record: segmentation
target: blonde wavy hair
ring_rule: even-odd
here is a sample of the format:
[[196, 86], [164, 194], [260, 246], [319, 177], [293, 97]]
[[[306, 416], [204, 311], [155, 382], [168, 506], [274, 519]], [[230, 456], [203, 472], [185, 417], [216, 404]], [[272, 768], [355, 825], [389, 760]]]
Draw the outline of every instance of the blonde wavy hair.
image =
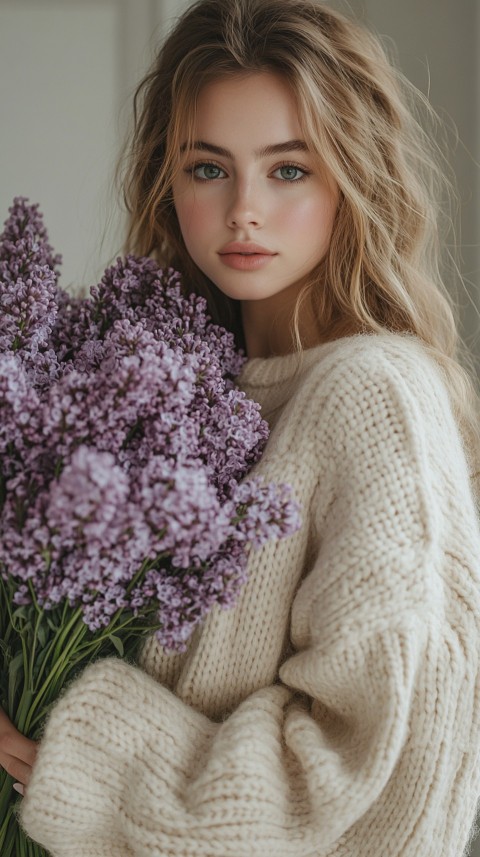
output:
[[156, 60], [135, 93], [133, 137], [118, 171], [130, 220], [125, 251], [154, 256], [163, 264], [174, 266], [184, 274], [185, 287], [205, 296], [213, 319], [233, 331], [238, 345], [245, 347], [239, 303], [226, 296], [195, 266], [184, 245], [173, 202], [172, 183], [179, 168], [180, 144], [193, 139], [198, 92], [209, 82], [229, 76], [267, 71], [279, 74], [294, 90], [306, 143], [337, 183], [341, 194], [329, 250], [298, 296], [291, 327], [297, 351], [302, 350], [298, 316], [305, 301], [312, 302], [323, 338], [335, 338], [346, 331], [412, 333], [422, 341], [441, 367], [455, 417], [462, 434], [475, 496], [480, 498], [480, 406], [471, 354], [460, 336], [456, 304], [444, 284], [441, 271], [445, 203], [451, 188], [446, 176], [446, 161], [425, 127], [425, 117], [438, 121], [426, 98], [409, 83], [390, 60], [380, 40], [363, 26], [316, 0], [200, 0], [187, 9], [159, 51]]

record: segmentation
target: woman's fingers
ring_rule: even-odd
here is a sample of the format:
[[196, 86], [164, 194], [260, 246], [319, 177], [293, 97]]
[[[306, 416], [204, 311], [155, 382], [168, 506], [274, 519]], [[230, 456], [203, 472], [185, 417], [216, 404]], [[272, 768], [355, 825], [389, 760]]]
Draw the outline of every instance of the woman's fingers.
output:
[[37, 743], [25, 737], [16, 729], [7, 716], [4, 711], [0, 707], [0, 764], [7, 772], [11, 776], [25, 785], [29, 783], [32, 767], [35, 761], [38, 747]]
[[7, 756], [2, 754], [0, 757], [0, 763], [10, 776], [24, 785], [27, 786], [31, 776], [32, 766], [27, 764], [16, 757]]
[[2, 756], [13, 757], [18, 759], [26, 763], [31, 767], [34, 763], [37, 751], [37, 744], [24, 736], [10, 723], [9, 731], [2, 733], [0, 730], [0, 764], [2, 764]]

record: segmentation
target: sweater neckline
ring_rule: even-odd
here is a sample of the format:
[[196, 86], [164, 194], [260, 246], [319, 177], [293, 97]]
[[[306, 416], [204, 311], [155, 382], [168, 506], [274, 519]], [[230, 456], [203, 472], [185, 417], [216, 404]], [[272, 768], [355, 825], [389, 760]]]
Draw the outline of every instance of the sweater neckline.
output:
[[296, 374], [304, 371], [309, 368], [321, 358], [337, 348], [342, 341], [366, 335], [360, 333], [338, 338], [318, 345], [299, 353], [295, 352], [284, 355], [275, 355], [267, 357], [258, 357], [247, 359], [237, 379], [237, 383], [242, 387], [246, 385], [252, 387], [268, 387], [288, 380]]

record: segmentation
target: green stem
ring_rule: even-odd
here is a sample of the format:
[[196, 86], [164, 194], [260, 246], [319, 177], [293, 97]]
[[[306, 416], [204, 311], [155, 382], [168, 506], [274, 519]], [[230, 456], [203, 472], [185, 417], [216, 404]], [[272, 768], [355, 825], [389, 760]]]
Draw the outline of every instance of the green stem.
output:
[[[121, 614], [118, 611], [114, 616], [111, 622], [102, 634], [101, 636], [95, 638], [95, 640], [88, 641], [77, 648], [77, 654], [81, 655], [84, 651], [87, 652], [93, 645], [97, 650], [107, 641], [113, 633], [117, 634], [124, 629], [135, 622], [135, 618], [132, 614], [120, 624], [117, 626], [115, 623]], [[144, 629], [135, 627], [135, 633]]]
[[69, 634], [71, 629], [77, 624], [79, 617], [82, 617], [82, 612], [81, 608], [77, 608], [73, 613], [71, 619], [67, 623], [65, 627], [60, 626], [60, 633], [59, 637], [54, 654], [54, 659], [56, 662], [59, 657], [65, 641]]
[[[4, 824], [2, 826], [2, 835], [4, 831], [1, 841], [1, 853], [2, 857], [11, 857], [12, 853], [16, 857], [17, 855], [14, 851], [17, 829], [17, 824], [13, 812], [13, 805], [10, 805], [7, 812]], [[19, 857], [23, 857], [23, 855], [18, 855]]]
[[[51, 650], [54, 646], [58, 646], [58, 633], [60, 633], [61, 635], [68, 612], [68, 604], [66, 603], [63, 608], [62, 615], [58, 626], [57, 633], [47, 645], [47, 648]], [[49, 653], [48, 651], [44, 658], [43, 663], [36, 677], [34, 692], [36, 693], [41, 680], [49, 662]]]
[[36, 855], [45, 854], [45, 851], [35, 844], [31, 839], [26, 836], [20, 828], [18, 828], [16, 849], [17, 848], [16, 854], [18, 853], [19, 857], [33, 857]]
[[[25, 724], [24, 729], [28, 733], [34, 713], [44, 700], [48, 700], [48, 692], [55, 686], [65, 667], [69, 668], [69, 656], [72, 649], [74, 649], [78, 639], [82, 638], [88, 630], [87, 627], [81, 618], [81, 611], [76, 611], [77, 627], [75, 631], [71, 636], [68, 643], [63, 650], [61, 655], [54, 663], [40, 690], [36, 694], [34, 699], [25, 718]], [[72, 628], [72, 622], [70, 622], [68, 627]]]
[[[8, 775], [6, 771], [2, 770], [0, 773], [0, 780], [1, 784], [0, 793], [0, 818], [5, 819], [8, 807], [11, 802], [12, 796], [12, 786], [14, 781], [13, 778]], [[0, 845], [1, 843], [1, 833], [0, 835]], [[2, 854], [1, 847], [0, 848], [0, 854]], [[3, 831], [3, 824], [2, 829]]]
[[31, 580], [28, 580], [30, 593], [36, 612], [36, 618], [33, 635], [33, 642], [30, 657], [30, 668], [29, 683], [32, 688], [33, 686], [33, 673], [39, 628], [44, 615], [44, 610], [39, 607]]
[[[0, 830], [0, 852], [3, 856], [3, 848], [8, 828], [10, 817], [10, 808], [8, 804], [6, 805], [5, 810], [2, 814], [3, 821]], [[11, 785], [9, 791], [9, 804], [11, 799]]]
[[24, 667], [24, 678], [21, 696], [16, 711], [11, 713], [15, 715], [16, 727], [20, 732], [25, 733], [25, 721], [33, 696], [31, 683], [29, 680], [29, 668], [28, 670], [29, 657], [25, 638], [23, 634], [21, 639], [23, 654], [23, 664], [27, 666], [26, 670]]

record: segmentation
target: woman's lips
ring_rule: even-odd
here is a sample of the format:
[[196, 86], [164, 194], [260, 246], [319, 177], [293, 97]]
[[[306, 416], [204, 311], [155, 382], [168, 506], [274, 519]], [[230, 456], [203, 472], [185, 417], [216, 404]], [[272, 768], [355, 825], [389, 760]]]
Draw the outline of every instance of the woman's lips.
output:
[[219, 253], [221, 261], [227, 266], [233, 269], [251, 271], [264, 267], [277, 254], [272, 252], [269, 248], [251, 241], [233, 241], [226, 244]]
[[219, 254], [222, 263], [231, 268], [238, 270], [250, 271], [260, 269], [269, 263], [275, 256], [269, 253], [246, 253], [230, 252]]

